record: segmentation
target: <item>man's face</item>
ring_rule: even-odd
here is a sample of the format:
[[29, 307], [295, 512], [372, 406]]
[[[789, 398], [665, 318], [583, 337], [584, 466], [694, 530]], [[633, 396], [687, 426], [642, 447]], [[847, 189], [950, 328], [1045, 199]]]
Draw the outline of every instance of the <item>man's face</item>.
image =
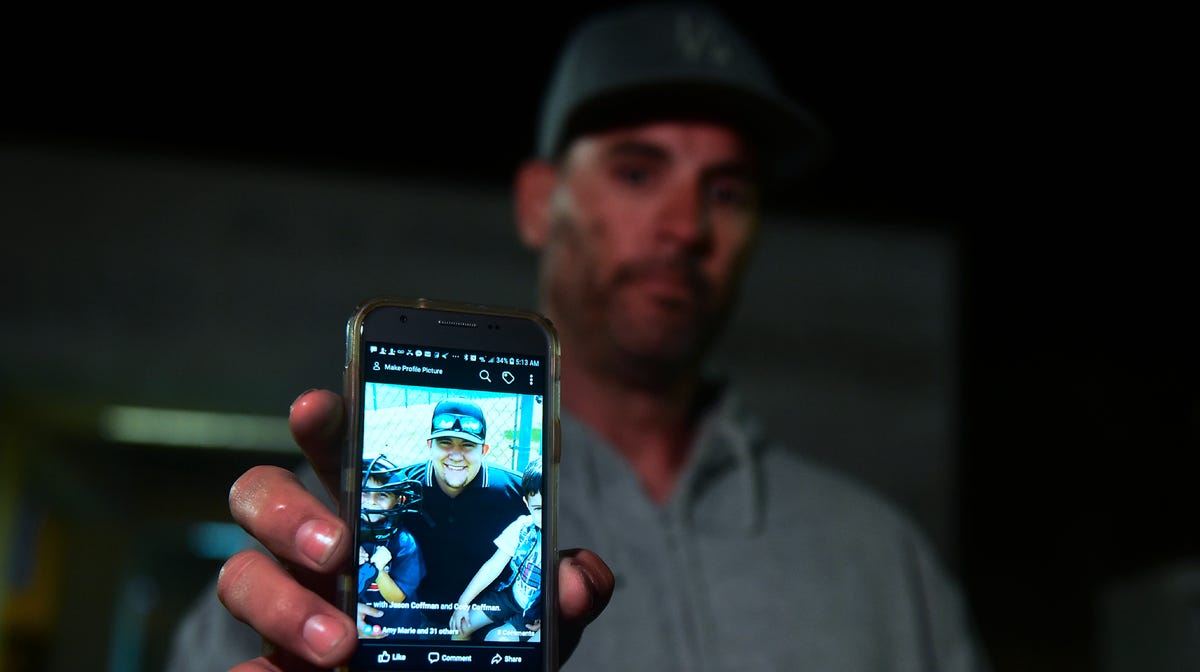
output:
[[453, 497], [463, 490], [477, 475], [481, 467], [483, 459], [489, 446], [456, 437], [440, 437], [430, 440], [431, 458], [439, 486], [447, 494]]
[[553, 198], [551, 226], [544, 248], [543, 268], [546, 308], [576, 350], [597, 362], [656, 372], [663, 366], [677, 368], [695, 365], [718, 330], [732, 302], [757, 226], [759, 194], [753, 158], [741, 135], [727, 127], [711, 123], [677, 121], [612, 130], [580, 138], [568, 148]]

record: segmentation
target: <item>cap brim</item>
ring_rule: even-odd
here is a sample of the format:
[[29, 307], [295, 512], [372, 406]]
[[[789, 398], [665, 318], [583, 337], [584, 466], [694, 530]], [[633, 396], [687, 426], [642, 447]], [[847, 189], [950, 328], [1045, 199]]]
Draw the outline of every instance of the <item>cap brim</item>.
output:
[[478, 444], [484, 443], [484, 439], [476, 435], [463, 431], [450, 429], [448, 430], [441, 430], [431, 433], [430, 438], [431, 440], [445, 437], [458, 438]]
[[832, 145], [828, 132], [815, 118], [801, 107], [731, 83], [672, 79], [646, 82], [613, 89], [578, 103], [557, 134], [553, 154], [561, 151], [572, 140], [582, 135], [607, 129], [640, 124], [651, 120], [686, 119], [713, 121], [728, 124], [744, 134], [758, 153], [766, 177], [771, 181], [792, 181], [812, 172], [827, 160]]

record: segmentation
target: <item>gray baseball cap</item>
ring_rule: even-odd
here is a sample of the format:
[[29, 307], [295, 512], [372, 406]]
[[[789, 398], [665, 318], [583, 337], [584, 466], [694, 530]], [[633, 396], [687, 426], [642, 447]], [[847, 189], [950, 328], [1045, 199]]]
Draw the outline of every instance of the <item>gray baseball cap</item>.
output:
[[758, 50], [716, 9], [707, 5], [666, 4], [634, 6], [598, 14], [577, 28], [567, 42], [543, 100], [537, 143], [539, 157], [554, 158], [574, 139], [585, 133], [658, 119], [693, 118], [728, 123], [745, 134], [760, 153], [769, 178], [788, 180], [809, 172], [823, 161], [830, 147], [826, 130], [809, 112], [782, 93]]

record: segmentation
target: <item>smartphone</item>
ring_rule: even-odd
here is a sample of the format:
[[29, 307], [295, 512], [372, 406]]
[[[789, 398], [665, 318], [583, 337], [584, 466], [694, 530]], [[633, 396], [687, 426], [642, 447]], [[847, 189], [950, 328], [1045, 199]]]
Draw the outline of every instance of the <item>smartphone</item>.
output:
[[348, 321], [345, 390], [349, 418], [341, 481], [341, 515], [355, 534], [355, 551], [338, 584], [341, 605], [358, 623], [359, 647], [347, 670], [438, 670], [543, 671], [557, 668], [557, 586], [556, 493], [559, 449], [559, 344], [551, 322], [536, 313], [477, 305], [381, 298], [360, 304]]

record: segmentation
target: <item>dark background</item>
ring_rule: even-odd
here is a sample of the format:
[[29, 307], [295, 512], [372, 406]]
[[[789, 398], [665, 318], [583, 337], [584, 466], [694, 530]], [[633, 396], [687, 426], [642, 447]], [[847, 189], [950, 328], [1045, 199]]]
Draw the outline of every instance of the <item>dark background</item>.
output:
[[[778, 198], [774, 205], [806, 214], [883, 215], [895, 226], [931, 227], [952, 237], [963, 250], [961, 572], [980, 630], [999, 670], [1092, 669], [1097, 648], [1096, 597], [1102, 586], [1200, 554], [1191, 484], [1200, 426], [1189, 216], [1173, 205], [1183, 174], [1168, 172], [1180, 141], [1173, 122], [1179, 101], [1169, 17], [1053, 15], [1040, 8], [978, 11], [797, 8], [782, 15], [737, 3], [725, 10], [761, 44], [785, 88], [826, 122], [835, 140], [834, 160], [812, 183]], [[30, 24], [26, 38], [10, 44], [1, 140], [7, 142], [216, 157], [382, 175], [441, 177], [504, 184], [532, 144], [537, 101], [566, 28], [601, 2], [549, 13], [451, 8], [375, 16], [255, 16], [151, 17], [146, 29], [87, 22]]]

